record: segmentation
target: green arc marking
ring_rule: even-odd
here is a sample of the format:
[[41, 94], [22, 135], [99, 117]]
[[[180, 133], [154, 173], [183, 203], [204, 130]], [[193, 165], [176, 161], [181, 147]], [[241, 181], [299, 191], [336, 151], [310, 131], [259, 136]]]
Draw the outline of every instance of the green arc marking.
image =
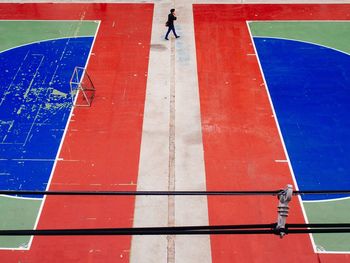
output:
[[274, 22], [250, 22], [249, 25], [251, 32], [254, 37], [272, 37], [303, 41], [321, 45], [327, 47], [331, 48], [350, 54], [350, 33], [349, 35], [350, 22], [286, 22], [281, 22], [278, 21]]
[[[41, 205], [42, 199], [35, 200], [33, 199], [16, 198], [4, 196], [0, 196], [0, 210], [1, 212], [0, 229], [4, 230], [9, 229], [33, 229], [35, 224], [36, 219]], [[25, 236], [11, 237], [7, 237], [5, 236], [0, 238], [0, 247], [3, 248], [27, 248], [30, 237]]]
[[98, 23], [94, 21], [10, 21], [2, 20], [0, 23], [0, 52], [8, 49], [27, 44], [51, 39], [73, 37], [90, 36], [94, 36], [98, 26]]
[[[349, 223], [349, 218], [350, 199], [344, 199], [342, 200], [331, 201], [317, 202], [303, 202], [308, 217], [309, 223]], [[314, 239], [318, 250], [323, 251], [350, 251], [350, 235], [346, 233], [342, 234], [313, 234]]]

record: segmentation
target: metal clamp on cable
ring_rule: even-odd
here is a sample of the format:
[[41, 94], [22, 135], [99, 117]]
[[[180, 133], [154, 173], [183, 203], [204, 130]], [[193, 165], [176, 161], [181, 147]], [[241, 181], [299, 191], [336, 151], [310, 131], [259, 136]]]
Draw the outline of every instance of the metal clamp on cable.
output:
[[283, 236], [287, 234], [286, 231], [286, 219], [288, 216], [289, 211], [289, 207], [288, 205], [291, 200], [293, 193], [293, 186], [289, 184], [288, 184], [285, 189], [278, 193], [279, 204], [278, 205], [278, 216], [277, 223], [275, 229], [275, 233], [276, 235], [280, 235], [281, 239]]

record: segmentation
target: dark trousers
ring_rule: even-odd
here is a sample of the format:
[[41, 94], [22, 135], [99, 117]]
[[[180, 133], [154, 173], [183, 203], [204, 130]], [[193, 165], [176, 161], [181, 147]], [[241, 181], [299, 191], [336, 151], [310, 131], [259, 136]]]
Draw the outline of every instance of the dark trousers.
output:
[[173, 35], [174, 33], [175, 37], [178, 37], [176, 33], [174, 25], [169, 25], [168, 30], [166, 34], [165, 38], [168, 38], [168, 36], [171, 30], [172, 32], [173, 30]]

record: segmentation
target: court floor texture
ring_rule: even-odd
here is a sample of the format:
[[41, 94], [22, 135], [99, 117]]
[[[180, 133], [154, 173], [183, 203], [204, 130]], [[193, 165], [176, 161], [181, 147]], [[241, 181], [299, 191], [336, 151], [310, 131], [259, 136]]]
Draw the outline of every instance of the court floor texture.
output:
[[[350, 4], [243, 4], [226, 1], [204, 1], [168, 0], [93, 3], [0, 3], [0, 190], [71, 191], [262, 191], [281, 189], [290, 183], [296, 191], [350, 190], [350, 117]], [[0, 236], [0, 262], [190, 262], [350, 262], [350, 234], [346, 233], [286, 235], [283, 239], [275, 235], [229, 235], [41, 236]], [[277, 198], [273, 196], [77, 196], [0, 195], [0, 230], [29, 229], [75, 229], [257, 224], [275, 223], [277, 219]], [[346, 194], [293, 195], [287, 222], [292, 223], [350, 223], [350, 197]], [[75, 96], [72, 92], [70, 82], [75, 67], [86, 67], [96, 90], [91, 107], [73, 107]], [[171, 7], [176, 9], [175, 27], [180, 38], [164, 39], [166, 31], [165, 22]]]

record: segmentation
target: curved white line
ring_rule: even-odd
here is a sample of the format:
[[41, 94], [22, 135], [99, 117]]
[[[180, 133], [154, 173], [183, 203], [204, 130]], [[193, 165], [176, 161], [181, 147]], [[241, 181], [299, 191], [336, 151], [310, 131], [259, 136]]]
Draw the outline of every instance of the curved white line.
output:
[[339, 198], [327, 199], [311, 200], [303, 200], [304, 203], [311, 203], [326, 202], [340, 201], [349, 199], [350, 201], [350, 196], [345, 197]]
[[0, 197], [2, 197], [14, 199], [30, 200], [32, 200], [39, 201], [43, 199], [44, 198], [40, 198], [26, 197], [17, 196], [7, 195], [0, 195]]
[[34, 44], [46, 42], [56, 40], [68, 39], [72, 39], [88, 37], [94, 38], [94, 36], [92, 35], [86, 35], [84, 36], [71, 36], [56, 38], [42, 40], [31, 42], [17, 46], [6, 49], [2, 51], [0, 51], [0, 54], [14, 49], [23, 47]]
[[294, 39], [285, 38], [281, 37], [277, 37], [261, 36], [253, 36], [253, 38], [262, 38], [273, 39], [277, 39], [291, 41], [297, 42], [304, 43], [308, 44], [322, 47], [336, 51], [350, 56], [350, 53], [348, 53], [344, 51], [331, 47], [316, 43], [302, 40]]

